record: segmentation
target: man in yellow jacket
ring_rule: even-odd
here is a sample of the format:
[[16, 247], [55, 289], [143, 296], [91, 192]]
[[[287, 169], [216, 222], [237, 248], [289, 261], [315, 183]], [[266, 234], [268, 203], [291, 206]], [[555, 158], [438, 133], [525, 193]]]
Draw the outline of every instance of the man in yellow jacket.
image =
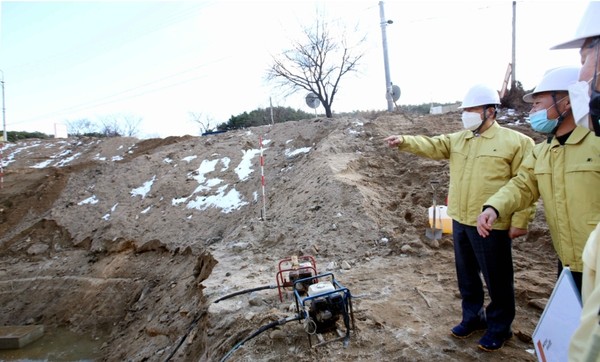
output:
[[[600, 218], [600, 193], [596, 192], [600, 183], [600, 138], [596, 137], [588, 128], [576, 126], [574, 114], [579, 113], [572, 107], [577, 105], [571, 102], [571, 90], [576, 87], [580, 73], [580, 67], [563, 67], [547, 72], [532, 94], [526, 95], [525, 100], [534, 102], [529, 119], [535, 130], [539, 113], [545, 114], [546, 124], [557, 123], [547, 128], [551, 129], [548, 141], [536, 145], [532, 154], [525, 159], [517, 176], [498, 192], [484, 203], [484, 210], [478, 218], [478, 232], [485, 237], [497, 216], [517, 210], [540, 197], [543, 199], [546, 218], [552, 238], [553, 245], [559, 257], [559, 274], [564, 266], [568, 266], [583, 300], [586, 299], [585, 283], [582, 283], [585, 258], [584, 248], [589, 235]], [[575, 339], [576, 349], [581, 351], [589, 338]], [[569, 361], [579, 361], [570, 357]]]
[[549, 136], [547, 141], [537, 144], [532, 152], [523, 162], [517, 176], [495, 194], [482, 204], [484, 210], [478, 218], [477, 228], [480, 235], [486, 237], [497, 217], [510, 214], [526, 207], [541, 196], [544, 203], [544, 209], [554, 248], [558, 255], [558, 275], [564, 266], [570, 268], [576, 285], [581, 293], [583, 263], [581, 257], [586, 240], [593, 229], [600, 213], [600, 193], [589, 193], [600, 185], [600, 140], [589, 130], [575, 124], [568, 91], [569, 87], [578, 81], [580, 67], [561, 67], [547, 72], [532, 94], [526, 95], [523, 100], [533, 102], [529, 120], [535, 128], [536, 119], [540, 113], [545, 115], [546, 123], [553, 125], [546, 130]]
[[[579, 77], [580, 84], [568, 92], [575, 101], [573, 105], [575, 113], [583, 116], [576, 116], [575, 122], [579, 125], [594, 131], [596, 136], [600, 137], [600, 78], [598, 74], [600, 70], [600, 2], [591, 1], [586, 9], [581, 19], [574, 38], [552, 48], [559, 49], [579, 48], [581, 59], [582, 67]], [[592, 361], [600, 361], [600, 275], [598, 275], [600, 268], [600, 212], [595, 217], [596, 228], [590, 235], [583, 250], [582, 258], [583, 262], [582, 297], [583, 306], [579, 326], [572, 337], [570, 343], [568, 358], [569, 362]], [[586, 191], [591, 194], [598, 194], [598, 184]]]
[[[450, 179], [448, 206], [448, 214], [453, 220], [453, 233], [456, 271], [462, 302], [462, 321], [451, 329], [451, 334], [458, 338], [465, 338], [477, 331], [487, 329], [479, 343], [479, 348], [489, 351], [498, 350], [512, 335], [512, 324], [515, 314], [514, 284], [512, 254], [512, 238], [524, 235], [535, 212], [535, 205], [528, 210], [500, 218], [491, 236], [493, 240], [485, 240], [477, 234], [476, 221], [485, 200], [515, 176], [524, 156], [531, 152], [534, 144], [533, 140], [523, 134], [496, 124], [497, 107], [500, 103], [498, 91], [483, 85], [475, 85], [467, 93], [461, 105], [464, 130], [457, 132], [433, 137], [400, 135], [390, 136], [385, 139], [390, 147], [433, 159], [449, 159]], [[480, 271], [487, 287], [491, 302], [484, 309], [484, 292]]]

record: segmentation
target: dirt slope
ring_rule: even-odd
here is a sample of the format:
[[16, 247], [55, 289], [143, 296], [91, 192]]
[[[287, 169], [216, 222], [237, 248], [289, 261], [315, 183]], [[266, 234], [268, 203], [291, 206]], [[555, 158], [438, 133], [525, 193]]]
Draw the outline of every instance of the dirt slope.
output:
[[[132, 138], [32, 141], [9, 144], [2, 154], [6, 163], [3, 187], [0, 191], [0, 325], [44, 324], [48, 335], [57, 330], [70, 330], [82, 340], [97, 341], [97, 348], [76, 358], [112, 361], [211, 361], [220, 359], [239, 341], [267, 323], [293, 315], [288, 308], [292, 301], [279, 302], [277, 288], [246, 294], [214, 304], [213, 300], [238, 290], [274, 284], [279, 260], [295, 255], [314, 255], [319, 272], [330, 272], [352, 292], [356, 331], [346, 349], [338, 342], [311, 350], [301, 324], [294, 321], [255, 337], [231, 355], [231, 361], [370, 361], [374, 360], [419, 361], [536, 360], [530, 338], [554, 283], [556, 259], [545, 227], [541, 203], [529, 234], [514, 241], [517, 311], [514, 329], [517, 335], [501, 350], [490, 355], [475, 348], [479, 335], [465, 340], [452, 339], [447, 331], [460, 319], [460, 301], [457, 292], [451, 236], [433, 242], [426, 238], [427, 210], [432, 200], [430, 180], [439, 181], [438, 200], [447, 193], [448, 171], [447, 162], [428, 160], [386, 148], [382, 139], [389, 134], [439, 134], [461, 129], [458, 114], [417, 117], [395, 113], [371, 121], [357, 118], [317, 119], [258, 127], [205, 137], [178, 137], [140, 141]], [[264, 158], [266, 217], [261, 219], [263, 206], [260, 163], [260, 139]], [[10, 355], [0, 351], [0, 359], [11, 360]], [[527, 127], [511, 126], [531, 135]]]

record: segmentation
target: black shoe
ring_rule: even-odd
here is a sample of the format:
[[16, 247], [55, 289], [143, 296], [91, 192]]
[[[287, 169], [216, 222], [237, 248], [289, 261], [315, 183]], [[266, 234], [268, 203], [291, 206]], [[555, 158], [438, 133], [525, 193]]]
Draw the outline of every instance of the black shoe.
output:
[[474, 323], [464, 323], [462, 322], [456, 326], [451, 329], [451, 333], [454, 337], [462, 339], [468, 337], [474, 333], [478, 331], [486, 330], [487, 326], [486, 322], [482, 321], [479, 321]]
[[506, 334], [497, 334], [487, 333], [480, 339], [479, 344], [479, 348], [485, 351], [494, 351], [498, 350], [502, 348], [505, 342], [512, 338], [513, 334], [511, 331]]

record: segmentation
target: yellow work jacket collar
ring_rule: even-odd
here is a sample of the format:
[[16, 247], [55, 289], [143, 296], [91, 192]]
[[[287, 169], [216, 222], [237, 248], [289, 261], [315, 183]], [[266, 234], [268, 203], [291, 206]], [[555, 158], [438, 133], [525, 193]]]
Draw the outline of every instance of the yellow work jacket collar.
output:
[[[494, 120], [491, 126], [482, 133], [478, 134], [479, 137], [489, 138], [493, 138], [496, 134], [500, 128], [500, 127], [495, 120]], [[470, 139], [476, 137], [474, 132], [469, 130], [465, 138]]]
[[[585, 128], [578, 126], [576, 126], [576, 127], [569, 136], [565, 142], [565, 145], [570, 144], [578, 144], [582, 142], [583, 140], [591, 131]], [[560, 146], [560, 144], [555, 135], [552, 139], [550, 148], [551, 147], [552, 148]]]

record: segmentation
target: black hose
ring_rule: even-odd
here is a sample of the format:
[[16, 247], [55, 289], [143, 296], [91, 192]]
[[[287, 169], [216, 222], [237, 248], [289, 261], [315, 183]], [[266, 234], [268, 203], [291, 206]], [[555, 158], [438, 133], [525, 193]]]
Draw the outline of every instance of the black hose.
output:
[[278, 287], [275, 285], [265, 285], [267, 286], [263, 286], [244, 290], [239, 291], [222, 297], [214, 301], [213, 303], [217, 303], [222, 300], [228, 299], [235, 296], [256, 291], [267, 289], [273, 289]]
[[182, 336], [176, 347], [172, 350], [168, 357], [165, 360], [165, 362], [169, 362], [181, 346], [192, 330], [196, 325], [199, 321], [202, 316], [207, 312], [203, 311], [196, 316], [190, 324], [184, 336]]
[[[189, 326], [184, 336], [179, 341], [177, 346], [173, 349], [169, 355], [164, 361], [169, 362], [174, 355], [181, 346], [191, 331], [195, 326], [198, 322], [200, 318], [205, 313], [202, 313], [196, 317]], [[270, 285], [239, 291], [225, 296], [214, 301], [215, 304], [222, 300], [230, 298], [234, 296], [255, 291], [267, 289], [272, 289], [278, 287], [273, 285]]]
[[282, 325], [290, 321], [299, 320], [303, 318], [301, 314], [291, 317], [284, 318], [270, 323], [261, 327], [250, 335], [235, 345], [220, 361], [221, 362], [225, 361], [240, 347], [246, 342], [267, 330], [277, 326]]

